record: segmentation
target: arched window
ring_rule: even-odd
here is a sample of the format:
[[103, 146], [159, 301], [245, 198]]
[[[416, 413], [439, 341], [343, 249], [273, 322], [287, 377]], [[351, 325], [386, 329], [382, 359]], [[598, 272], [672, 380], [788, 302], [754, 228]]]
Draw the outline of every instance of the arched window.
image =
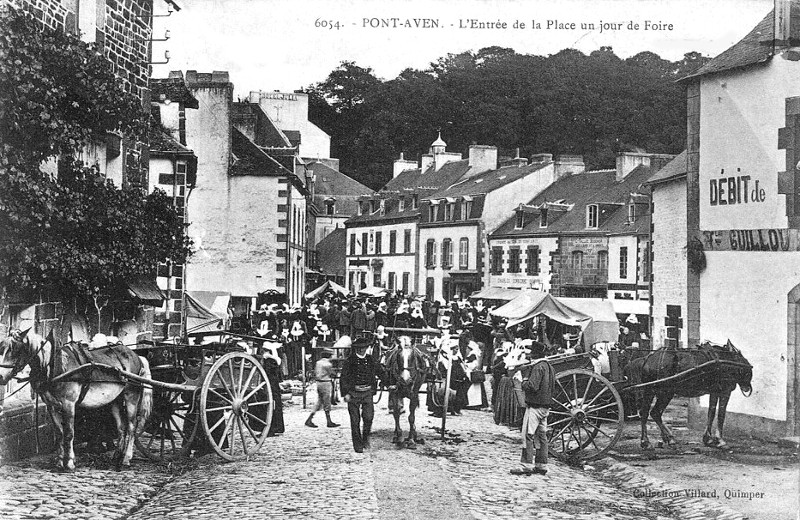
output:
[[605, 273], [608, 268], [608, 251], [602, 250], [598, 252], [598, 269], [601, 273]]
[[584, 256], [582, 251], [573, 251], [571, 254], [571, 265], [572, 269], [577, 270], [581, 270], [583, 267], [583, 256]]

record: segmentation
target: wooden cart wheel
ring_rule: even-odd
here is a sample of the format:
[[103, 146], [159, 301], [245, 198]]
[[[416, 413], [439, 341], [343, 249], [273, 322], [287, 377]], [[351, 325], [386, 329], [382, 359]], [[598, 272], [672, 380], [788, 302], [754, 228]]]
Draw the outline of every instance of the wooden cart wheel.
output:
[[265, 371], [256, 358], [244, 352], [234, 352], [223, 355], [215, 362], [206, 375], [201, 389], [199, 414], [203, 429], [211, 446], [219, 455], [228, 460], [234, 460], [247, 457], [257, 452], [260, 448], [268, 434], [275, 405], [273, 399], [272, 391]]
[[610, 381], [592, 371], [581, 369], [572, 369], [557, 374], [552, 406], [548, 418], [548, 436], [550, 452], [557, 456], [568, 459], [589, 460], [601, 458], [613, 447], [622, 435], [624, 420], [622, 401], [618, 392]]
[[135, 445], [142, 454], [150, 460], [159, 461], [168, 461], [188, 456], [198, 428], [197, 406], [193, 406], [195, 392], [181, 392], [157, 387], [157, 382], [153, 387], [153, 408], [150, 416], [144, 427], [135, 435]]

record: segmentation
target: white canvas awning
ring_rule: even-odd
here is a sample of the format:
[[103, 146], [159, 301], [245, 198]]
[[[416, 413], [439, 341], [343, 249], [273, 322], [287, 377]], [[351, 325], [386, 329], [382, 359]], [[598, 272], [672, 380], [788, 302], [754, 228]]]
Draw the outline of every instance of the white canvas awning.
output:
[[556, 321], [581, 328], [586, 345], [590, 346], [599, 342], [616, 342], [619, 332], [619, 325], [612, 305], [609, 300], [583, 298], [556, 298], [549, 294], [535, 291], [527, 291], [516, 299], [493, 311], [493, 315], [508, 318], [508, 326], [512, 326], [538, 316], [545, 316]]

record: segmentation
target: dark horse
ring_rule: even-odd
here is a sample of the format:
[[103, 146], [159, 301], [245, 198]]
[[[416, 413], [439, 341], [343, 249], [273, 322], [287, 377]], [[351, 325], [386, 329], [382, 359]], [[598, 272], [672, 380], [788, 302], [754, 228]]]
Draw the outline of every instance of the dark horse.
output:
[[59, 435], [57, 468], [75, 471], [73, 443], [75, 411], [77, 407], [93, 409], [109, 404], [117, 426], [120, 440], [114, 459], [117, 467], [130, 465], [136, 429], [144, 424], [152, 409], [152, 389], [131, 383], [115, 371], [94, 367], [76, 370], [83, 365], [97, 363], [135, 374], [146, 379], [151, 379], [148, 362], [123, 345], [105, 347], [90, 351], [71, 343], [55, 349], [52, 341], [30, 332], [16, 330], [0, 342], [0, 385], [5, 385], [26, 366], [30, 365], [30, 381], [33, 388], [48, 406], [48, 410]]
[[[706, 342], [694, 349], [665, 349], [653, 351], [632, 360], [624, 369], [630, 385], [637, 385], [634, 390], [641, 422], [641, 448], [651, 449], [646, 426], [648, 415], [655, 421], [661, 431], [662, 439], [671, 447], [677, 443], [672, 433], [662, 422], [662, 414], [674, 396], [697, 397], [709, 394], [708, 420], [703, 439], [704, 445], [722, 448], [727, 445], [722, 436], [727, 405], [731, 394], [738, 384], [746, 397], [751, 393], [752, 366], [730, 342], [723, 346]], [[712, 429], [715, 415], [717, 413], [717, 433]], [[651, 407], [654, 396], [656, 400], [655, 405]]]
[[[415, 443], [424, 444], [423, 439], [417, 437], [415, 426], [415, 412], [419, 405], [419, 394], [421, 387], [426, 381], [430, 370], [431, 364], [427, 356], [420, 350], [412, 345], [410, 337], [402, 335], [399, 339], [399, 345], [387, 354], [384, 369], [388, 377], [389, 399], [389, 407], [395, 419], [395, 432], [392, 442], [396, 444], [403, 444], [408, 448], [416, 448]], [[409, 428], [408, 437], [402, 442], [402, 431], [400, 425], [400, 416], [404, 398], [409, 398], [409, 412], [408, 416]]]

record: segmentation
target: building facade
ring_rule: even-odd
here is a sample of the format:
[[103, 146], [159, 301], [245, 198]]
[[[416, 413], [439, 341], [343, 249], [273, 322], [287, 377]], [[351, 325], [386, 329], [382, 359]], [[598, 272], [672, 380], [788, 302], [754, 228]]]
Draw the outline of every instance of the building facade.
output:
[[496, 147], [470, 146], [471, 170], [454, 184], [423, 199], [421, 218], [419, 226], [420, 252], [418, 256], [419, 290], [431, 299], [448, 301], [455, 298], [464, 298], [482, 288], [489, 275], [490, 254], [485, 246], [488, 235], [512, 215], [516, 206], [549, 186], [560, 175], [583, 172], [582, 158], [564, 155], [554, 162], [549, 154], [534, 155], [531, 165], [526, 158], [515, 158], [499, 169]]
[[393, 178], [377, 193], [359, 198], [359, 214], [346, 221], [347, 239], [347, 286], [352, 290], [375, 286], [417, 294], [423, 291], [418, 284], [419, 227], [421, 199], [454, 183], [475, 170], [468, 159], [462, 159], [461, 154], [446, 152], [446, 144], [440, 137], [430, 146], [430, 153], [423, 155], [419, 165], [402, 157], [394, 163]]
[[[186, 202], [196, 184], [197, 158], [192, 150], [186, 146], [186, 110], [198, 109], [199, 104], [187, 89], [182, 73], [172, 73], [168, 79], [151, 79], [151, 113], [153, 120], [150, 130], [149, 143], [149, 190], [161, 189], [171, 198], [176, 209], [182, 216], [186, 224], [190, 223]], [[154, 311], [153, 338], [157, 340], [184, 336], [185, 265], [165, 263], [158, 266], [156, 282], [165, 295], [164, 303]]]
[[281, 131], [275, 127], [257, 104], [233, 102], [233, 87], [226, 72], [200, 73], [188, 70], [185, 81], [200, 108], [186, 113], [187, 144], [198, 155], [197, 186], [188, 202], [191, 223], [189, 231], [197, 250], [187, 267], [186, 284], [189, 291], [222, 291], [230, 293], [235, 312], [244, 313], [249, 309], [258, 293], [272, 288], [285, 293], [290, 302], [299, 302], [305, 289], [306, 219], [308, 190], [304, 164], [297, 159], [297, 149]]
[[637, 314], [645, 323], [649, 314], [649, 268], [650, 198], [641, 185], [674, 156], [642, 153], [623, 153], [618, 156], [616, 169], [564, 175], [527, 203], [518, 205], [514, 215], [499, 226], [489, 237], [489, 286], [517, 289], [531, 288], [549, 292], [557, 296], [610, 299], [619, 315]]
[[685, 277], [687, 269], [686, 232], [686, 188], [686, 152], [683, 152], [645, 183], [650, 188], [651, 210], [651, 288], [652, 345], [654, 349], [667, 348], [687, 348], [686, 327], [687, 305], [687, 286], [682, 281]]
[[[776, 0], [775, 7], [747, 36], [687, 78], [687, 235], [693, 255], [687, 268], [688, 289], [687, 335], [690, 346], [705, 340], [725, 344], [729, 339], [753, 365], [753, 394], [747, 399], [736, 393], [730, 398], [727, 426], [779, 435], [797, 435], [800, 412], [800, 373], [798, 366], [800, 347], [800, 201], [797, 188], [800, 183], [800, 81], [800, 1]], [[699, 423], [708, 401], [704, 398], [690, 406], [690, 421]]]

